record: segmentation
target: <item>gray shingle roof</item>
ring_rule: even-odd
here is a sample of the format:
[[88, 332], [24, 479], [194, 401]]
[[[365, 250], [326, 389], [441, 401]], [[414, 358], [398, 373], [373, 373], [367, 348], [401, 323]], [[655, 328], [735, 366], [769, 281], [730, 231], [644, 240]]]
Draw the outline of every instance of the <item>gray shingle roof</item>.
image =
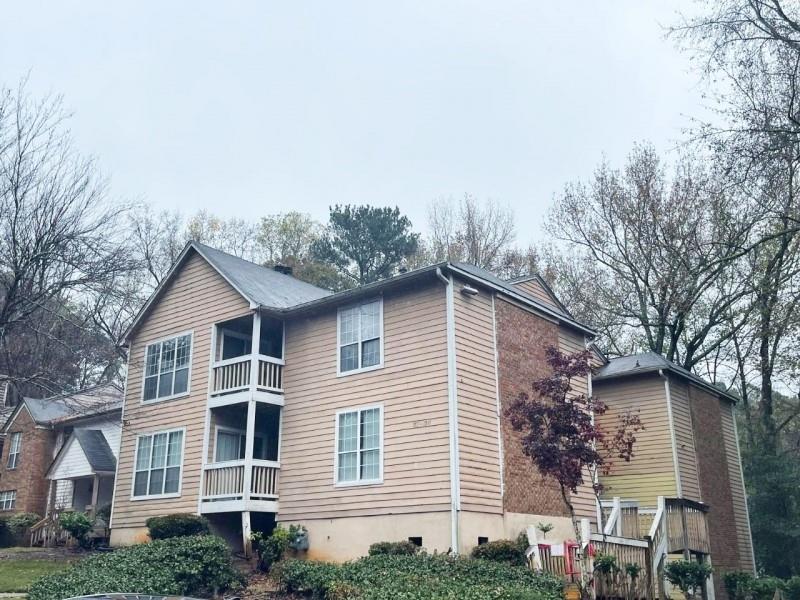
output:
[[331, 291], [320, 288], [287, 275], [226, 253], [196, 242], [191, 242], [195, 249], [250, 301], [265, 308], [284, 309], [331, 295]]
[[116, 460], [112, 451], [102, 431], [93, 429], [79, 429], [74, 430], [73, 434], [79, 443], [90, 465], [95, 472], [102, 471], [108, 472], [115, 471], [116, 467]]
[[25, 397], [22, 402], [28, 409], [35, 422], [42, 424], [50, 424], [55, 422], [97, 414], [121, 408], [123, 397], [122, 391], [115, 384], [106, 384], [82, 390], [72, 394], [65, 394], [41, 399]]
[[670, 372], [712, 392], [723, 396], [734, 402], [738, 400], [736, 396], [703, 379], [697, 375], [672, 362], [655, 352], [647, 352], [639, 354], [629, 355], [610, 359], [608, 363], [597, 370], [596, 374], [592, 376], [593, 381], [601, 381], [616, 378], [655, 372], [662, 370]]

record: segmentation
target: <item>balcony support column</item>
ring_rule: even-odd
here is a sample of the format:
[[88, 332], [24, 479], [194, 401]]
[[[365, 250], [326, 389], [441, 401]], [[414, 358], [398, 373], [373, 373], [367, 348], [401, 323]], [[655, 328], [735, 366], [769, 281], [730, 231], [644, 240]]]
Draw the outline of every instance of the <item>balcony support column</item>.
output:
[[242, 524], [243, 546], [243, 552], [246, 558], [250, 558], [252, 555], [252, 542], [250, 538], [251, 528], [250, 511], [243, 511], [241, 514]]
[[250, 380], [250, 386], [253, 391], [258, 387], [259, 372], [259, 361], [258, 357], [260, 353], [260, 334], [261, 316], [259, 311], [255, 310], [253, 314], [253, 324], [251, 342], [251, 357]]

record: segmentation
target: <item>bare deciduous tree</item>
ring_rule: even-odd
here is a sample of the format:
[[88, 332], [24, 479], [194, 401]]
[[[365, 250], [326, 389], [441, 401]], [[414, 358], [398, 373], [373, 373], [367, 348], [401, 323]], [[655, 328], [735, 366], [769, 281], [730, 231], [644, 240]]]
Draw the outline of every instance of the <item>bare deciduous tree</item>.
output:
[[[18, 362], [9, 362], [8, 357], [48, 347], [60, 346], [74, 353], [81, 349], [73, 331], [83, 332], [85, 324], [69, 307], [82, 297], [131, 267], [118, 230], [124, 208], [108, 201], [105, 184], [94, 161], [80, 156], [75, 149], [65, 123], [67, 116], [60, 97], [49, 97], [36, 103], [26, 94], [24, 81], [16, 90], [0, 89], [0, 361], [0, 371], [8, 374], [24, 386], [34, 384], [53, 392], [65, 384], [62, 378], [50, 369], [53, 365], [32, 355], [30, 363], [34, 367], [21, 374]], [[64, 337], [72, 329], [73, 339]]]
[[466, 194], [459, 202], [449, 199], [438, 199], [430, 204], [428, 217], [432, 252], [436, 260], [464, 261], [491, 270], [497, 269], [500, 265], [503, 253], [509, 249], [515, 238], [515, 233], [513, 213], [510, 208], [490, 199], [481, 205], [472, 195]]

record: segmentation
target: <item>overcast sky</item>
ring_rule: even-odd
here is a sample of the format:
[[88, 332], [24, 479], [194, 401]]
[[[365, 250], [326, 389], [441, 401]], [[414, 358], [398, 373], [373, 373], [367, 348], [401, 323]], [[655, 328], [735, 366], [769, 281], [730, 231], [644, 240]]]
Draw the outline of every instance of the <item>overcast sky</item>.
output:
[[0, 84], [13, 85], [29, 71], [31, 93], [60, 92], [75, 115], [71, 125], [81, 151], [98, 156], [116, 197], [141, 198], [158, 207], [190, 214], [202, 209], [246, 219], [297, 208], [323, 221], [330, 203], [398, 204], [420, 230], [425, 227], [427, 205], [432, 199], [469, 193], [509, 203], [516, 211], [520, 243], [538, 238], [541, 221], [553, 197], [567, 181], [588, 177], [604, 154], [614, 165], [621, 162], [635, 141], [650, 140], [664, 151], [674, 147], [691, 115], [699, 113], [700, 89], [686, 59], [662, 31], [688, 3], [663, 0], [639, 0], [551, 2], [512, 1], [281, 2], [33, 2], [6, 2], [0, 48]]

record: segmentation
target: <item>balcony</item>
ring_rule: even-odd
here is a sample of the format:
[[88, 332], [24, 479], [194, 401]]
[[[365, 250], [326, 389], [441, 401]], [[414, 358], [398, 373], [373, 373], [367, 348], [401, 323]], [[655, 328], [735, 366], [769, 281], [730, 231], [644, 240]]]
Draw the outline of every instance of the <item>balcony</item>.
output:
[[[264, 355], [246, 355], [215, 362], [212, 366], [213, 375], [212, 377], [211, 396], [218, 396], [252, 389], [279, 394], [283, 393], [282, 381], [284, 360]], [[253, 364], [257, 364], [255, 381], [251, 376], [253, 369]]]
[[[279, 462], [253, 459], [249, 461], [244, 460], [209, 464], [204, 467], [203, 489], [201, 499], [201, 512], [206, 513], [249, 510], [254, 511], [277, 512], [279, 466]], [[249, 471], [250, 478], [246, 477]]]
[[279, 458], [282, 407], [273, 403], [261, 402], [253, 398], [248, 401], [209, 407], [207, 439], [209, 444], [205, 447], [200, 500], [200, 513], [239, 512], [249, 511], [262, 512], [277, 512], [280, 463]]
[[213, 351], [209, 389], [209, 406], [219, 406], [247, 401], [254, 399], [277, 405], [283, 405], [283, 322], [262, 316], [257, 311], [249, 315], [216, 324], [214, 332]]

